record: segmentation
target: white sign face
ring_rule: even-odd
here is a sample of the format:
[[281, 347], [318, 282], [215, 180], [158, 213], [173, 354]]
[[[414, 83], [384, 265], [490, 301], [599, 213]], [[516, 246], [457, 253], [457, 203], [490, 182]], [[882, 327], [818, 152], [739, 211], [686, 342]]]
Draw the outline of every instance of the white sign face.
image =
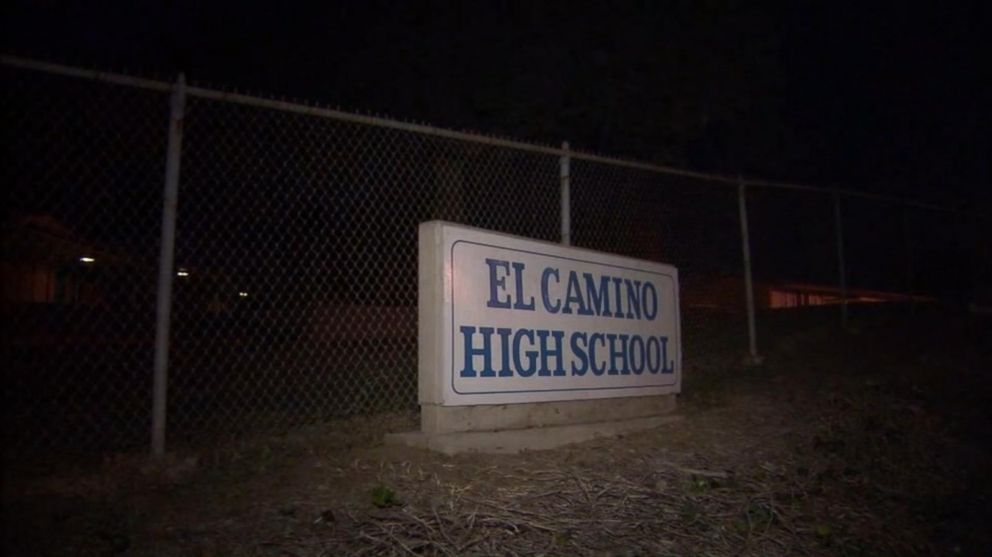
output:
[[499, 404], [667, 394], [681, 391], [681, 353], [677, 270], [671, 266], [558, 245], [434, 221], [420, 227], [420, 402], [447, 405]]

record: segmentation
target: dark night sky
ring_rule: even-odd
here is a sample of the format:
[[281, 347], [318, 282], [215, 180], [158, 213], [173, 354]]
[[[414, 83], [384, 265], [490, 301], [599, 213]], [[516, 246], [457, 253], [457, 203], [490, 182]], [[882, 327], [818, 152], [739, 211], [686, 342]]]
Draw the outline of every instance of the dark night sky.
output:
[[908, 4], [778, 2], [756, 7], [745, 1], [627, 2], [600, 7], [553, 3], [343, 2], [305, 10], [282, 3], [212, 3], [73, 2], [14, 0], [4, 4], [4, 52], [78, 65], [169, 78], [182, 69], [193, 82], [222, 85], [454, 127], [551, 143], [567, 139], [577, 148], [726, 173], [737, 173], [904, 195], [955, 205], [990, 205], [989, 68], [980, 58], [990, 50], [985, 34], [992, 19], [984, 1], [908, 8]]

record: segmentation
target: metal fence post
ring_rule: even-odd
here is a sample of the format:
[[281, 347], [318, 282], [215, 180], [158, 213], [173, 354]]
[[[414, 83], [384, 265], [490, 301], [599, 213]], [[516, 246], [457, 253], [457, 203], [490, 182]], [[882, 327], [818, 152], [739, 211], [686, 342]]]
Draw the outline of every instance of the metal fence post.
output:
[[841, 206], [841, 199], [839, 191], [835, 189], [833, 193], [834, 201], [835, 232], [839, 279], [839, 284], [841, 295], [841, 313], [842, 327], [846, 328], [848, 324], [848, 300], [847, 283], [843, 243], [844, 245]]
[[749, 342], [749, 354], [751, 363], [759, 363], [760, 359], [758, 355], [756, 333], [754, 297], [752, 275], [748, 220], [746, 202], [746, 183], [739, 178], [738, 190], [739, 212], [741, 232], [742, 251], [744, 267], [744, 281]]
[[183, 127], [186, 93], [185, 75], [180, 74], [174, 86], [170, 101], [170, 115], [162, 217], [161, 242], [157, 298], [152, 417], [152, 454], [157, 457], [163, 455], [165, 451], [167, 384], [172, 287], [174, 262], [175, 232]]
[[566, 141], [562, 143], [562, 148], [565, 152], [560, 158], [560, 203], [561, 243], [566, 246], [571, 245], [570, 195], [570, 166], [571, 158], [569, 154], [569, 143]]

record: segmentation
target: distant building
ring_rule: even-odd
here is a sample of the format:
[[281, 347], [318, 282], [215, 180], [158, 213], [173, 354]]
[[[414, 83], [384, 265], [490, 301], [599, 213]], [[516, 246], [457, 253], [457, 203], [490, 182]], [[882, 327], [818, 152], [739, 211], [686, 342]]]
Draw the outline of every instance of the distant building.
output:
[[[797, 308], [838, 304], [843, 300], [838, 286], [801, 283], [776, 283], [754, 282], [755, 307], [760, 310]], [[743, 278], [736, 276], [716, 276], [699, 278], [689, 281], [683, 281], [681, 287], [682, 305], [684, 309], [703, 309], [736, 312], [745, 310]], [[872, 303], [922, 301], [933, 301], [932, 297], [861, 289], [849, 289], [847, 293], [848, 303]]]
[[75, 237], [70, 229], [50, 215], [31, 215], [14, 219], [4, 224], [0, 233], [0, 248], [3, 254], [0, 258], [0, 300], [4, 304], [54, 304], [96, 306], [105, 302], [105, 293], [100, 285], [99, 277], [102, 269], [123, 264], [123, 258]]

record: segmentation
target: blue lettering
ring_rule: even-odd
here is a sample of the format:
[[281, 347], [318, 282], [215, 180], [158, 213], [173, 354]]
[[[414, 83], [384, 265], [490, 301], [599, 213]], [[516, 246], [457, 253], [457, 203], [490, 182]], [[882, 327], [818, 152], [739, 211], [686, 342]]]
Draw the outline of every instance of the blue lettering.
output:
[[[547, 360], [549, 356], [554, 357], [555, 361], [555, 366], [553, 372], [553, 376], [565, 376], [565, 371], [563, 365], [563, 344], [564, 331], [556, 330], [552, 331], [544, 330], [537, 330], [537, 335], [539, 340], [541, 365], [539, 373], [540, 376], [548, 376], [552, 375], [552, 371], [547, 364]], [[556, 348], [549, 350], [548, 343], [548, 336], [553, 338], [555, 342]]]
[[566, 298], [562, 313], [569, 314], [573, 314], [572, 305], [575, 302], [578, 306], [577, 315], [592, 315], [593, 313], [587, 308], [582, 295], [581, 287], [575, 272], [571, 271], [569, 275]]
[[[507, 261], [486, 258], [485, 262], [489, 266], [490, 284], [490, 297], [486, 307], [508, 309], [512, 306], [510, 305], [511, 297], [507, 294], [505, 301], [498, 300], [498, 292], [497, 288], [505, 292], [506, 288], [506, 277], [509, 273], [509, 262]], [[497, 268], [502, 268], [504, 273], [501, 277], [497, 272]]]
[[635, 375], [639, 375], [643, 373], [645, 365], [645, 346], [644, 341], [640, 335], [632, 335], [629, 345], [630, 361], [630, 366]]
[[515, 271], [516, 297], [516, 302], [513, 306], [513, 309], [520, 310], [526, 310], [533, 311], [535, 308], [534, 299], [532, 296], [529, 303], [524, 303], [523, 280], [523, 273], [525, 266], [525, 264], [521, 262], [513, 262], [512, 265]]
[[588, 273], [584, 273], [589, 302], [590, 313], [595, 313], [596, 315], [608, 317], [613, 316], [610, 311], [609, 296], [609, 287], [610, 277], [605, 275], [600, 277], [599, 289], [598, 291], [592, 274]]
[[614, 317], [623, 320], [624, 316], [622, 308], [621, 287], [623, 283], [623, 279], [619, 277], [611, 277], [614, 285], [614, 289], [616, 304], [617, 307], [615, 308]]
[[[626, 348], [626, 342], [630, 335], [623, 334], [607, 334], [606, 336], [609, 341], [609, 350], [610, 354], [609, 361], [610, 364], [609, 375], [619, 375], [617, 374], [629, 375], [630, 373], [628, 358]], [[622, 366], [618, 369], [616, 364], [618, 357], [622, 362]], [[621, 342], [618, 350], [617, 343], [618, 338]]]
[[660, 346], [657, 337], [651, 336], [647, 339], [646, 359], [647, 363], [648, 371], [653, 374], [657, 374], [660, 370], [661, 362]]
[[500, 339], [501, 357], [501, 368], [499, 372], [499, 377], [513, 377], [513, 372], [511, 367], [510, 352], [510, 337], [513, 331], [509, 328], [497, 328], [496, 332]]
[[520, 329], [514, 334], [513, 343], [513, 359], [517, 374], [523, 377], [529, 377], [533, 375], [537, 369], [536, 365], [537, 351], [531, 350], [526, 352], [528, 359], [528, 366], [524, 367], [521, 360], [521, 339], [526, 337], [533, 346], [534, 337], [533, 332], [529, 329]]
[[669, 374], [674, 373], [674, 360], [668, 360], [667, 349], [668, 337], [659, 337], [661, 345], [661, 357], [665, 367], [660, 372], [664, 374]]
[[[657, 317], [658, 309], [658, 295], [652, 282], [645, 282], [642, 288], [642, 292], [641, 296], [644, 303], [644, 313], [645, 319], [653, 321]], [[650, 294], [650, 303], [649, 298], [648, 294]]]
[[550, 277], [553, 276], [556, 283], [560, 283], [559, 273], [558, 269], [547, 267], [542, 273], [541, 288], [543, 304], [547, 312], [555, 315], [561, 307], [561, 301], [557, 299], [554, 306], [551, 305], [551, 299], [548, 286]]
[[606, 369], [605, 362], [602, 367], [597, 367], [596, 348], [597, 338], [600, 343], [605, 348], [606, 344], [604, 335], [600, 333], [595, 333], [591, 335], [589, 345], [589, 358], [593, 373], [597, 376], [602, 376]]
[[[572, 361], [571, 368], [572, 375], [585, 376], [589, 366], [588, 357], [586, 353], [585, 346], [589, 343], [586, 334], [582, 332], [574, 332], [571, 337], [571, 346], [572, 352], [581, 363], [581, 367], [576, 367], [576, 362]], [[581, 346], [579, 342], [581, 340]]]
[[477, 328], [472, 326], [461, 326], [460, 330], [463, 335], [464, 343], [464, 355], [465, 361], [464, 366], [460, 373], [460, 377], [476, 377], [476, 370], [474, 366], [474, 357], [479, 356], [483, 357], [483, 368], [480, 375], [482, 377], [494, 377], [495, 373], [492, 368], [491, 345], [491, 336], [494, 331], [492, 327], [481, 327], [478, 331], [482, 334], [483, 340], [483, 344], [482, 348], [474, 348], [472, 339]]
[[641, 310], [640, 281], [625, 279], [625, 283], [627, 288], [627, 319], [641, 319]]

